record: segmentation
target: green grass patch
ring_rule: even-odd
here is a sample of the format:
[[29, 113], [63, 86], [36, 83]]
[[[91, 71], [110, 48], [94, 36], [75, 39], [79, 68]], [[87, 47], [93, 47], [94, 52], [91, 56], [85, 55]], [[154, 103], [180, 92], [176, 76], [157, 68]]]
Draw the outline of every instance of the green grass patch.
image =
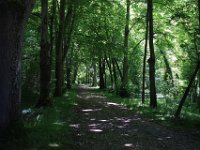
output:
[[9, 127], [9, 129], [1, 135], [0, 142], [0, 149], [3, 150], [41, 150], [56, 149], [61, 150], [66, 149], [70, 149], [71, 144], [72, 142], [70, 137], [70, 133], [69, 122], [73, 115], [72, 109], [76, 100], [76, 90], [71, 90], [73, 91], [66, 92], [64, 96], [60, 98], [54, 98], [54, 106], [51, 108], [41, 109], [37, 109], [33, 108], [31, 109], [33, 113], [32, 115], [25, 117], [25, 121], [23, 121], [23, 126], [21, 123], [16, 126]]

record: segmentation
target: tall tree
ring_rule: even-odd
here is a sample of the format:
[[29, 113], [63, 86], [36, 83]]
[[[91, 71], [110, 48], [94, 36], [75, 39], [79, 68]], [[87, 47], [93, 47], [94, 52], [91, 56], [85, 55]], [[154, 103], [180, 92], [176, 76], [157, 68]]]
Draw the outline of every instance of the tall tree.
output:
[[99, 83], [100, 89], [105, 89], [106, 88], [105, 77], [105, 61], [100, 55], [99, 62], [99, 76], [100, 80]]
[[146, 63], [147, 55], [148, 41], [149, 26], [149, 22], [148, 17], [149, 19], [148, 14], [148, 4], [147, 6], [146, 21], [146, 26], [145, 41], [144, 55], [143, 60], [143, 71], [142, 86], [142, 102], [144, 105], [145, 99], [145, 83], [146, 69]]
[[48, 27], [48, 0], [41, 0], [42, 7], [41, 8], [42, 23], [41, 28], [41, 40], [40, 47], [41, 45], [40, 56], [40, 97], [38, 101], [37, 106], [39, 107], [43, 106], [43, 107], [51, 105], [50, 96], [50, 89], [51, 71], [51, 52], [49, 40]]
[[55, 90], [54, 96], [61, 96], [62, 94], [63, 86], [64, 76], [63, 78], [64, 72], [63, 68], [64, 66], [63, 61], [62, 57], [63, 59], [63, 54], [64, 40], [63, 42], [64, 38], [64, 29], [65, 25], [64, 27], [65, 21], [64, 22], [65, 18], [65, 10], [66, 0], [61, 0], [60, 2], [60, 6], [59, 23], [59, 29], [56, 42], [56, 64], [55, 75], [56, 79]]
[[[192, 75], [187, 88], [186, 89], [182, 98], [180, 102], [176, 112], [175, 114], [175, 118], [178, 118], [176, 119], [180, 118], [181, 111], [184, 104], [188, 95], [193, 84], [193, 82], [194, 82], [199, 70], [200, 70], [200, 59], [199, 59], [196, 66], [194, 73]], [[198, 0], [198, 4], [196, 5], [198, 5], [199, 21], [199, 30], [200, 32], [200, 0]], [[197, 33], [200, 34], [199, 32]]]
[[150, 107], [152, 108], [156, 108], [157, 106], [157, 97], [156, 93], [155, 78], [155, 60], [154, 43], [154, 31], [153, 14], [153, 0], [148, 0], [148, 6], [149, 22], [149, 46], [150, 50], [149, 67], [149, 72], [150, 88]]
[[19, 0], [5, 1], [1, 0], [0, 3], [0, 60], [0, 115], [0, 128], [8, 126], [10, 122], [18, 120], [20, 116], [20, 111], [21, 89], [20, 81], [21, 73], [21, 60], [20, 55], [21, 51], [24, 32], [24, 27], [34, 4], [34, 0]]
[[130, 0], [126, 0], [126, 22], [125, 26], [124, 41], [124, 53], [123, 68], [123, 73], [122, 84], [122, 88], [126, 88], [128, 83], [128, 57], [129, 41], [129, 35], [130, 31], [129, 27], [130, 21], [130, 8], [131, 4]]
[[180, 102], [177, 110], [175, 114], [175, 118], [180, 118], [180, 114], [183, 106], [189, 93], [194, 81], [195, 81], [195, 78], [200, 68], [200, 60], [199, 60], [195, 69], [194, 73], [193, 73], [188, 86], [185, 91], [183, 96]]

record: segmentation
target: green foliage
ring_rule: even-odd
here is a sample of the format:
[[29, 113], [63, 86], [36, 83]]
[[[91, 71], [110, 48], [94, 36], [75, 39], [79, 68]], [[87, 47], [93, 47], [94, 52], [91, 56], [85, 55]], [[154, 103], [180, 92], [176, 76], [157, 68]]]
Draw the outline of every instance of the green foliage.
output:
[[69, 120], [73, 117], [72, 110], [74, 104], [76, 99], [76, 90], [65, 93], [63, 97], [54, 99], [54, 107], [50, 108], [42, 109], [38, 109], [32, 108], [31, 113], [24, 116], [24, 124], [14, 125], [12, 126], [1, 135], [0, 136], [0, 149], [4, 150], [5, 149], [21, 150], [34, 149], [54, 149], [52, 148], [61, 149], [70, 149], [70, 135]]
[[165, 99], [161, 100], [158, 101], [158, 106], [159, 106], [156, 110], [149, 108], [149, 100], [147, 99], [145, 100], [145, 104], [141, 104], [141, 101], [142, 100], [131, 97], [127, 98], [122, 98], [106, 92], [102, 92], [102, 94], [106, 96], [114, 102], [125, 106], [132, 110], [132, 111], [137, 113], [141, 115], [145, 118], [151, 121], [151, 120], [162, 124], [166, 126], [174, 127], [175, 128], [200, 129], [199, 127], [200, 123], [200, 117], [199, 110], [195, 105], [191, 105], [188, 103], [183, 109], [182, 118], [183, 119], [178, 122], [177, 122], [173, 119], [174, 117], [174, 112], [176, 109], [177, 105], [177, 101], [173, 102], [166, 103]]
[[131, 95], [132, 90], [131, 90], [129, 86], [125, 87], [124, 86], [120, 86], [119, 90], [118, 88], [117, 91], [117, 95], [118, 95], [123, 98], [128, 97], [132, 96]]

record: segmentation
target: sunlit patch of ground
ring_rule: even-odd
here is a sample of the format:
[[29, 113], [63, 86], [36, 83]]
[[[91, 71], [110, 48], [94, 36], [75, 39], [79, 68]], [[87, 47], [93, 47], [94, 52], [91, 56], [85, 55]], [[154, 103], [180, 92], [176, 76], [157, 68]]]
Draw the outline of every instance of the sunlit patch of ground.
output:
[[161, 126], [157, 124], [152, 121], [146, 120], [136, 113], [133, 112], [124, 106], [113, 102], [105, 97], [95, 92], [95, 88], [88, 87], [83, 84], [79, 89], [77, 104], [74, 109], [75, 117], [72, 121], [70, 125], [73, 132], [72, 136], [74, 140], [73, 149], [78, 150], [122, 150], [126, 149], [139, 150], [199, 150], [200, 146], [199, 139], [200, 135], [189, 132], [183, 131], [179, 131]]

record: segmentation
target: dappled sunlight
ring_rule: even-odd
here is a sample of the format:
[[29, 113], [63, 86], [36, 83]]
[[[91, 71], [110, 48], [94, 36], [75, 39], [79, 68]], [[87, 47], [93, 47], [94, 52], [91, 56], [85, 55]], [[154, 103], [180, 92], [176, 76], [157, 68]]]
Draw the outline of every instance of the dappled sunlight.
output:
[[[173, 139], [175, 139], [172, 132], [166, 129], [161, 128], [161, 127], [154, 124], [154, 119], [148, 120], [150, 119], [143, 119], [141, 116], [140, 111], [135, 111], [135, 113], [122, 104], [120, 104], [110, 101], [104, 97], [97, 93], [93, 93], [85, 91], [81, 91], [79, 94], [80, 97], [77, 102], [78, 104], [76, 108], [76, 113], [77, 117], [74, 121], [70, 126], [73, 130], [75, 137], [78, 141], [75, 141], [76, 144], [79, 143], [79, 148], [86, 149], [128, 149], [135, 149], [142, 148], [139, 144], [147, 142], [148, 143], [149, 141], [153, 143], [156, 142], [161, 145], [164, 141], [169, 142]], [[158, 118], [162, 119], [162, 115], [157, 115]]]
[[128, 143], [123, 145], [125, 146], [123, 147], [130, 148], [134, 148], [134, 145], [132, 143]]
[[109, 102], [105, 102], [105, 104], [106, 106], [104, 107], [109, 107], [117, 109], [127, 110], [128, 108], [123, 105], [117, 103]]
[[49, 143], [48, 146], [53, 148], [57, 148], [61, 146], [60, 145], [56, 143]]
[[56, 125], [63, 126], [67, 123], [65, 122], [63, 122], [57, 121], [52, 124]]
[[101, 129], [89, 129], [89, 131], [95, 133], [100, 133], [104, 131]]
[[80, 128], [80, 124], [70, 124], [69, 126], [76, 129]]
[[98, 120], [101, 122], [108, 122], [108, 120]]
[[124, 136], [129, 137], [131, 135], [127, 134], [123, 134], [125, 133], [121, 134], [121, 136]]
[[93, 94], [87, 96], [84, 98], [88, 100], [89, 99], [104, 99], [106, 97], [99, 95], [91, 95]]
[[91, 128], [95, 127], [96, 129], [96, 127], [101, 125], [102, 124], [98, 124], [92, 123], [94, 124], [89, 124], [88, 127], [93, 127]]
[[101, 109], [83, 109], [80, 111], [85, 112], [95, 112], [103, 110]]

